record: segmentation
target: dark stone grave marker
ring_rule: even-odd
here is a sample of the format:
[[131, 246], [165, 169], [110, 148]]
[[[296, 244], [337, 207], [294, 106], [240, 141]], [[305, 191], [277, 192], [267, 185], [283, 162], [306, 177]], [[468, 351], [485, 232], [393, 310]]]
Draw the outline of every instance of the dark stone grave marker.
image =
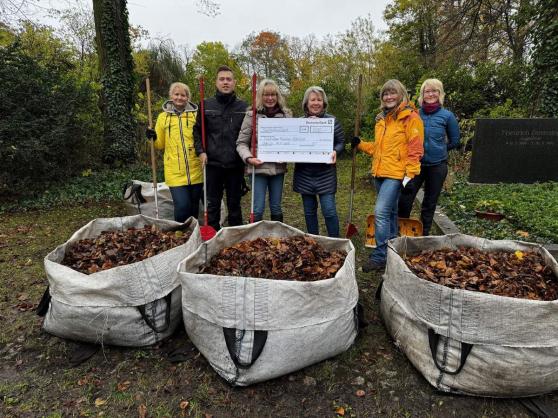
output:
[[469, 181], [473, 183], [529, 183], [549, 181], [558, 181], [558, 119], [477, 119], [473, 145]]

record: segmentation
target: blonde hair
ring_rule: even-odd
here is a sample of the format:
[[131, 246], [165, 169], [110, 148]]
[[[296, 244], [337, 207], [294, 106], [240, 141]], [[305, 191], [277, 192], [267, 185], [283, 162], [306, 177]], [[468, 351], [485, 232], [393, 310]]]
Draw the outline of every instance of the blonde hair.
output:
[[282, 112], [285, 113], [290, 112], [286, 105], [286, 102], [284, 97], [281, 93], [277, 84], [274, 80], [268, 79], [263, 79], [259, 84], [256, 95], [256, 108], [258, 112], [264, 109], [263, 100], [264, 91], [266, 87], [272, 87], [276, 95], [277, 99], [277, 103]]
[[322, 88], [318, 86], [310, 86], [312, 87], [308, 87], [304, 94], [302, 104], [302, 108], [305, 113], [309, 112], [308, 111], [307, 105], [309, 100], [309, 97], [311, 93], [319, 94], [322, 97], [324, 106], [323, 110], [325, 113], [325, 109], [326, 111], [328, 105], [328, 101], [327, 96], [323, 88]]
[[384, 93], [390, 91], [394, 91], [400, 96], [400, 100], [397, 105], [398, 106], [403, 102], [409, 102], [409, 97], [407, 91], [404, 85], [398, 80], [394, 79], [389, 79], [391, 80], [386, 81], [382, 87], [380, 91], [380, 98], [381, 108], [384, 109], [386, 108], [385, 103], [383, 99]]
[[181, 82], [174, 82], [170, 85], [169, 90], [169, 98], [172, 98], [172, 95], [173, 93], [176, 88], [180, 88], [184, 90], [186, 93], [186, 95], [190, 100], [191, 94], [189, 87], [185, 84]]
[[442, 82], [437, 79], [433, 78], [431, 79], [427, 79], [422, 83], [418, 100], [419, 105], [423, 106], [422, 105], [424, 97], [424, 91], [426, 88], [428, 86], [439, 92], [439, 102], [442, 107], [444, 103], [445, 94]]

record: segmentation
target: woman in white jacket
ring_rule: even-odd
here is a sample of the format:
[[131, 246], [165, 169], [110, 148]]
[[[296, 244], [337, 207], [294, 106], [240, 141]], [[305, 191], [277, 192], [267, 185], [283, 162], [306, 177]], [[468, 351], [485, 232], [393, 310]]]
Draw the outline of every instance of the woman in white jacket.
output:
[[[237, 151], [247, 166], [246, 174], [251, 174], [251, 166], [255, 166], [254, 201], [254, 221], [262, 220], [265, 209], [265, 198], [267, 190], [269, 190], [269, 203], [271, 220], [283, 222], [283, 214], [281, 205], [284, 179], [284, 175], [286, 171], [286, 163], [263, 162], [256, 157], [251, 149], [252, 129], [252, 110], [249, 109], [244, 119], [237, 142]], [[265, 79], [260, 82], [256, 96], [256, 104], [257, 118], [266, 117], [292, 117], [292, 113], [286, 106], [285, 101], [275, 81], [269, 79]]]

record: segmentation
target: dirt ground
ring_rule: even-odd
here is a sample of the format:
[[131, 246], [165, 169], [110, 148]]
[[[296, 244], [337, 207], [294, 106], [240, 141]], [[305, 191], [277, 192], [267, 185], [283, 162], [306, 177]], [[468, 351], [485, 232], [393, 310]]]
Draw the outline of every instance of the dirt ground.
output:
[[[50, 211], [0, 215], [0, 320], [2, 327], [0, 338], [0, 417], [55, 417], [78, 416], [133, 417], [400, 417], [534, 417], [518, 400], [449, 396], [436, 392], [392, 343], [379, 316], [379, 306], [374, 297], [380, 277], [357, 271], [361, 303], [365, 306], [365, 317], [368, 323], [352, 347], [343, 354], [283, 377], [244, 388], [232, 388], [215, 373], [208, 363], [192, 346], [183, 329], [164, 342], [148, 348], [133, 348], [103, 347], [90, 359], [75, 367], [71, 366], [69, 360], [79, 344], [47, 334], [41, 330], [42, 319], [33, 312], [46, 286], [46, 279], [43, 268], [43, 257], [92, 218], [122, 215], [122, 207], [117, 203], [54, 209]], [[285, 199], [286, 222], [303, 229], [299, 196]], [[359, 267], [368, 255], [361, 238], [357, 237], [355, 242]], [[169, 360], [169, 354], [178, 348], [190, 355], [186, 361], [174, 363]], [[368, 210], [358, 198], [355, 203], [360, 220]], [[550, 402], [556, 402], [556, 395], [543, 397]]]

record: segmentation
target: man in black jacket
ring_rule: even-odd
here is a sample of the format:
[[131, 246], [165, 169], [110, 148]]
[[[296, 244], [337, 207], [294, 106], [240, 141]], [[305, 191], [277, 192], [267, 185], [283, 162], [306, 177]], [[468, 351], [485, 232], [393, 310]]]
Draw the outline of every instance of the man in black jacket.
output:
[[217, 91], [215, 96], [204, 100], [205, 124], [206, 141], [204, 150], [202, 145], [201, 128], [201, 110], [197, 114], [196, 123], [193, 130], [196, 152], [202, 163], [206, 165], [207, 208], [208, 212], [208, 224], [216, 230], [220, 230], [220, 204], [225, 190], [228, 215], [228, 226], [234, 226], [243, 224], [241, 208], [242, 187], [244, 183], [244, 164], [236, 150], [236, 142], [247, 108], [247, 103], [237, 98], [234, 92], [236, 82], [232, 70], [227, 66], [222, 65], [218, 70], [216, 82]]

